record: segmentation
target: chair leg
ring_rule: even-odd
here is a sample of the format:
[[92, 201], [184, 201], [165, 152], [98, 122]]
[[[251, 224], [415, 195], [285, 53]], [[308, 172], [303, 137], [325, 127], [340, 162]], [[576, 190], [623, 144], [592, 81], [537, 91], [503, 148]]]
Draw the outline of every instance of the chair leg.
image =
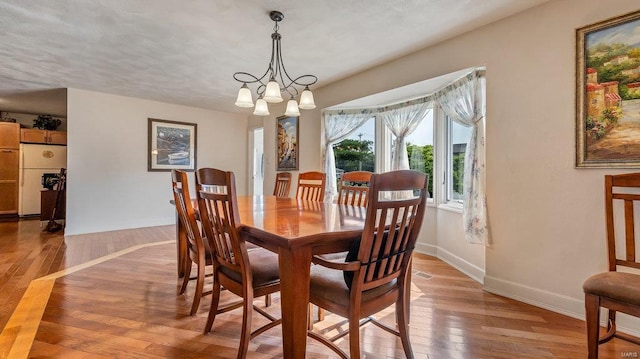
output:
[[184, 294], [186, 290], [190, 277], [191, 270], [192, 268], [192, 264], [191, 259], [187, 258], [184, 263], [183, 276], [183, 281], [180, 289], [179, 290], [178, 294]]
[[265, 307], [269, 307], [270, 306], [272, 301], [271, 300], [271, 294], [268, 294], [264, 296], [265, 303]]
[[349, 319], [349, 338], [350, 354], [350, 358], [360, 358], [360, 347], [359, 336], [360, 326], [359, 315], [351, 315]]
[[240, 359], [244, 359], [247, 354], [249, 342], [251, 338], [252, 313], [253, 309], [253, 297], [252, 293], [248, 293], [244, 298], [243, 309], [242, 330], [240, 339], [238, 355], [237, 358]]
[[[309, 303], [308, 314], [308, 330], [312, 330], [314, 325], [313, 318], [313, 304]], [[322, 307], [317, 307], [317, 314], [318, 322], [323, 321], [325, 318], [325, 311]]]
[[195, 315], [199, 307], [200, 301], [202, 297], [204, 286], [205, 272], [205, 268], [204, 264], [198, 263], [197, 268], [198, 271], [196, 281], [196, 288], [190, 313], [191, 316]]
[[406, 357], [410, 359], [414, 358], [414, 356], [410, 342], [409, 333], [409, 324], [408, 320], [409, 316], [409, 313], [406, 302], [410, 302], [405, 297], [407, 292], [404, 292], [396, 303], [396, 318], [398, 326], [398, 330]]
[[413, 257], [411, 257], [409, 261], [408, 267], [404, 281], [405, 292], [403, 293], [405, 302], [405, 306], [406, 320], [407, 326], [410, 322], [410, 312], [411, 308], [410, 304], [411, 298], [411, 289], [412, 281], [411, 283], [412, 273], [412, 261]]
[[600, 312], [599, 297], [591, 294], [585, 294], [585, 311], [586, 315], [587, 337], [588, 359], [598, 359], [599, 330]]
[[205, 327], [204, 334], [206, 334], [210, 332], [214, 321], [218, 311], [219, 300], [220, 298], [221, 287], [217, 280], [214, 277], [214, 281], [212, 293], [212, 298], [211, 305], [207, 320]]
[[600, 337], [599, 342], [601, 344], [609, 341], [615, 336], [617, 328], [616, 323], [616, 311], [614, 310], [609, 309], [608, 312], [607, 333], [602, 337]]

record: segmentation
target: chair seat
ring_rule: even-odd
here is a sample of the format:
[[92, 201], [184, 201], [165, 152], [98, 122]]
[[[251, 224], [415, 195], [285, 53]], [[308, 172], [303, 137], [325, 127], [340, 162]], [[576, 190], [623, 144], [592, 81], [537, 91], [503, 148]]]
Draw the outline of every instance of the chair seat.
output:
[[343, 251], [345, 252], [331, 253], [323, 254], [317, 256], [329, 261], [340, 262], [344, 262], [348, 253], [347, 251]]
[[606, 272], [594, 275], [590, 277], [584, 282], [583, 287], [585, 293], [609, 298], [621, 302], [634, 305], [640, 305], [640, 275], [620, 272]]
[[[318, 297], [339, 304], [348, 308], [350, 299], [350, 291], [345, 282], [344, 271], [327, 268], [319, 265], [311, 266], [310, 279], [310, 292], [312, 296]], [[363, 292], [362, 297], [363, 302], [373, 299], [386, 293], [396, 287], [396, 279], [389, 283]]]
[[[247, 251], [253, 275], [253, 287], [259, 287], [279, 282], [279, 275], [278, 258], [277, 254], [261, 248], [257, 248]], [[234, 271], [222, 266], [220, 269], [225, 275], [238, 282], [242, 282], [242, 277], [240, 272]]]

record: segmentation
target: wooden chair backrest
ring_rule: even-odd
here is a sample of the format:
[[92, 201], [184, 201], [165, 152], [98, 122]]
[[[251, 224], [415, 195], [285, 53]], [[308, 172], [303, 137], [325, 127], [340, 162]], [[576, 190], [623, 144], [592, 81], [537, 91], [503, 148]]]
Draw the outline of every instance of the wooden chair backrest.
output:
[[240, 238], [237, 227], [241, 223], [237, 206], [237, 199], [234, 173], [211, 168], [201, 168], [196, 173], [196, 186], [200, 215], [206, 238], [214, 256], [214, 267], [223, 266], [237, 272], [244, 273], [245, 263], [247, 256], [245, 243]]
[[[635, 224], [634, 203], [640, 204], [640, 173], [630, 173], [632, 174], [610, 175], [605, 175], [605, 200], [606, 222], [609, 266], [609, 271], [616, 271], [618, 266], [622, 266], [640, 269], [640, 265], [636, 253]], [[624, 248], [616, 248], [616, 242], [615, 219], [618, 214], [623, 214], [624, 221], [624, 230], [623, 234], [624, 244]], [[623, 213], [615, 204], [621, 201], [623, 204], [622, 209]]]
[[296, 193], [296, 198], [300, 199], [320, 202], [324, 201], [324, 197], [326, 177], [325, 173], [321, 172], [305, 172], [298, 175], [298, 183]]
[[176, 210], [178, 214], [178, 218], [184, 229], [188, 250], [192, 253], [191, 256], [198, 255], [198, 253], [205, 254], [205, 247], [203, 238], [202, 238], [189, 192], [188, 178], [186, 172], [179, 170], [172, 170], [171, 172], [173, 193]]
[[340, 179], [339, 194], [337, 203], [346, 205], [367, 207], [369, 186], [372, 173], [365, 171], [356, 171], [352, 172], [345, 172]]
[[273, 194], [274, 196], [284, 198], [289, 197], [290, 188], [291, 184], [292, 176], [290, 172], [279, 172], [276, 176], [276, 180]]
[[[363, 291], [371, 289], [390, 282], [400, 276], [405, 275], [422, 223], [426, 206], [428, 175], [406, 169], [379, 174], [373, 174], [371, 177], [368, 207], [364, 229], [358, 248], [353, 248], [347, 256], [347, 261], [354, 257], [357, 250], [357, 259], [361, 264], [360, 269], [354, 273], [351, 289]], [[394, 192], [398, 193], [402, 191], [419, 191], [419, 195], [400, 199], [384, 199]]]

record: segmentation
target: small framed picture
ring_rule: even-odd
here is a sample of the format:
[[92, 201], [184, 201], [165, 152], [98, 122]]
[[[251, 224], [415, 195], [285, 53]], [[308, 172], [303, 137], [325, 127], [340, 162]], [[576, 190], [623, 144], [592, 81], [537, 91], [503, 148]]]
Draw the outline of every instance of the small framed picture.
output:
[[277, 157], [276, 171], [281, 171], [298, 170], [299, 152], [299, 127], [298, 125], [299, 117], [285, 116], [277, 117], [277, 126], [276, 130], [277, 138], [276, 142], [278, 147], [276, 149]]
[[170, 171], [173, 169], [178, 169], [188, 171], [194, 171], [196, 167], [197, 131], [197, 124], [148, 118], [148, 171]]

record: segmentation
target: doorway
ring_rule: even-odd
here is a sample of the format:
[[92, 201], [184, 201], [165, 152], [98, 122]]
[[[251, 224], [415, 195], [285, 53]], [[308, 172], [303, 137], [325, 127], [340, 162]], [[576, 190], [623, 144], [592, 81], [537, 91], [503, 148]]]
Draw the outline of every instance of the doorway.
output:
[[252, 186], [251, 186], [253, 195], [263, 195], [264, 177], [264, 129], [261, 127], [250, 130], [250, 134], [252, 139], [251, 143], [252, 165]]

